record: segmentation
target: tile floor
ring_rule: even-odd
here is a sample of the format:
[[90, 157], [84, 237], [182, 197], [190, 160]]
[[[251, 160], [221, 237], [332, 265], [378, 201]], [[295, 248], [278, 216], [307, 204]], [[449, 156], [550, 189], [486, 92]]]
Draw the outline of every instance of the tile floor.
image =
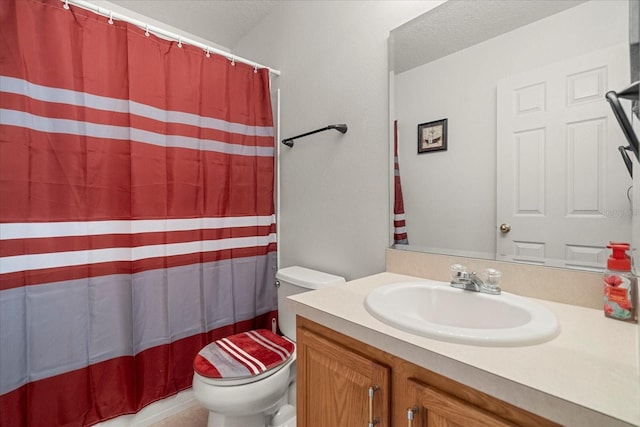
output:
[[153, 424], [149, 427], [206, 427], [208, 414], [207, 410], [198, 405], [194, 405], [178, 413], [159, 422]]

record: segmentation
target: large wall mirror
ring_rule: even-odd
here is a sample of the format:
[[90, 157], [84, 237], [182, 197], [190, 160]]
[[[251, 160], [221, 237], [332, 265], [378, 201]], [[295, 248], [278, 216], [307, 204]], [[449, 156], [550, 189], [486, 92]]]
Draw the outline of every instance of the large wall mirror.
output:
[[[606, 267], [608, 241], [630, 241], [632, 231], [631, 198], [632, 179], [618, 148], [628, 145], [604, 96], [610, 90], [621, 90], [631, 83], [629, 0], [560, 1], [450, 0], [391, 32], [390, 45], [390, 108], [393, 120], [397, 120], [398, 160], [409, 244], [396, 248], [595, 270]], [[434, 139], [418, 132], [418, 125], [446, 120], [446, 131], [438, 137], [439, 128], [429, 128]], [[441, 144], [446, 137], [446, 149], [418, 149]]]

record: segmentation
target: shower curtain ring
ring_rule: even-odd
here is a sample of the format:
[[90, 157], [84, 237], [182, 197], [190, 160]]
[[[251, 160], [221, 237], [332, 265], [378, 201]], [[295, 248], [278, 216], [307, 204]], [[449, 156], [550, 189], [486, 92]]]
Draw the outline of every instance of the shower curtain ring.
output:
[[205, 55], [208, 59], [210, 56], [210, 49], [207, 45], [206, 53]]
[[232, 56], [231, 65], [234, 66], [235, 66], [235, 56]]
[[113, 18], [113, 11], [110, 11], [108, 23], [112, 25], [114, 23]]
[[69, 10], [70, 8], [68, 2], [68, 0], [65, 0], [65, 4], [63, 6], [64, 9]]
[[149, 29], [149, 24], [146, 24], [145, 29], [145, 33], [144, 33], [146, 37], [149, 37], [150, 36]]
[[178, 45], [176, 45], [180, 48], [182, 48], [182, 39], [180, 36], [178, 40]]

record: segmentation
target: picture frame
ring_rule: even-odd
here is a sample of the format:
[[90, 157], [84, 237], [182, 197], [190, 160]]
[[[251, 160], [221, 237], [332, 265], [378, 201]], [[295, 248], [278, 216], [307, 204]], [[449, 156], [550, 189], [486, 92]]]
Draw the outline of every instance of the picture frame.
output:
[[439, 120], [418, 124], [418, 129], [417, 152], [420, 154], [435, 151], [447, 151], [447, 118]]

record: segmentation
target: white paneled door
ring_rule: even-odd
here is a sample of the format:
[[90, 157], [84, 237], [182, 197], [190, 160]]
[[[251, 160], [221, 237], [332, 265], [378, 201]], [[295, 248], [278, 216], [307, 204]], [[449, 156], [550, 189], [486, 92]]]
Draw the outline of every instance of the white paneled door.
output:
[[629, 241], [631, 234], [631, 205], [627, 193], [632, 182], [617, 148], [627, 143], [605, 98], [606, 91], [622, 89], [630, 83], [629, 72], [628, 46], [618, 45], [500, 80], [497, 85], [497, 259], [592, 269], [606, 266], [608, 241]]

